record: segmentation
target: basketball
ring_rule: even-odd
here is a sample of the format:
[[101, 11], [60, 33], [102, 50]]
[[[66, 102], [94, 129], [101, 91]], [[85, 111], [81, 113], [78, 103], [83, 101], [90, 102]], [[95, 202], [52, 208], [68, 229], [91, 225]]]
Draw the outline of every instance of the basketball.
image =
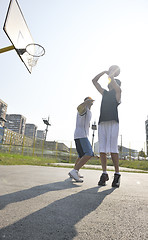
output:
[[113, 74], [114, 77], [116, 77], [120, 74], [120, 70], [119, 66], [115, 65], [113, 65], [109, 68], [108, 73], [109, 71], [109, 75], [112, 74]]

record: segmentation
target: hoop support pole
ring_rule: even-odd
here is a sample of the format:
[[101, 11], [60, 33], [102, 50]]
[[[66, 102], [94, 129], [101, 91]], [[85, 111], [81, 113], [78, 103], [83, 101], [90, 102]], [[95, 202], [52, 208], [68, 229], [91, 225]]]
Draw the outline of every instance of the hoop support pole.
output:
[[10, 46], [0, 49], [0, 53], [3, 53], [14, 49], [14, 48], [13, 44], [12, 46]]

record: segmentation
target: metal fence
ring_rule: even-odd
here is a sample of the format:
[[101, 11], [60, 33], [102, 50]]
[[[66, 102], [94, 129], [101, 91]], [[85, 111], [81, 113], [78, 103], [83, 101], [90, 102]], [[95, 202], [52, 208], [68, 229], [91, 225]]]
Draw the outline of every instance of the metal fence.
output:
[[[69, 162], [73, 162], [75, 161], [77, 157], [77, 153], [73, 141], [46, 141], [39, 139], [35, 138], [33, 139], [17, 133], [5, 128], [0, 128], [0, 151], [9, 153], [26, 155], [35, 156], [50, 157], [58, 159], [62, 159], [62, 161]], [[119, 150], [119, 158], [122, 159], [127, 159], [131, 160], [133, 159], [144, 160], [148, 160], [148, 157], [144, 156], [139, 156], [137, 151], [123, 147], [124, 146], [118, 146]], [[96, 144], [94, 148], [95, 155], [99, 155], [97, 153], [98, 145]], [[110, 154], [106, 157], [111, 158]]]
[[65, 143], [56, 141], [45, 141], [45, 140], [29, 138], [24, 135], [19, 134], [8, 129], [4, 128], [0, 128], [0, 150], [1, 152], [17, 154], [33, 156], [52, 157], [52, 158], [61, 159], [64, 161], [69, 162], [74, 162], [77, 157], [77, 155], [76, 150], [72, 148], [72, 141], [67, 142], [67, 146]]

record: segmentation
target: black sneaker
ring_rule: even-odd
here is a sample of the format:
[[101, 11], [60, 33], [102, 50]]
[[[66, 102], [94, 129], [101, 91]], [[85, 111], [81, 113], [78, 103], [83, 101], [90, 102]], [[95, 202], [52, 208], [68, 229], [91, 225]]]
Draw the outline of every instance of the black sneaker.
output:
[[106, 185], [106, 181], [110, 180], [109, 179], [109, 178], [108, 174], [104, 173], [103, 172], [98, 183], [98, 185], [105, 186]]
[[115, 172], [114, 177], [112, 184], [112, 187], [119, 187], [120, 185], [120, 179], [121, 175], [120, 174], [116, 174]]

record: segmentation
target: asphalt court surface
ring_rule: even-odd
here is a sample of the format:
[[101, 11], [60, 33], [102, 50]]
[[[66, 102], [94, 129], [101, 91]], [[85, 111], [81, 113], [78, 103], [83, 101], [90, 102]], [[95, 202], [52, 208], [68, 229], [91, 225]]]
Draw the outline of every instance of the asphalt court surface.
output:
[[102, 240], [123, 239], [128, 240], [132, 239], [139, 240], [144, 240], [148, 239], [148, 174], [142, 173], [122, 173], [120, 188], [111, 188], [114, 173], [109, 171], [109, 181], [105, 187], [98, 187], [97, 184], [102, 171], [98, 170], [90, 170], [82, 169], [80, 173], [84, 175], [84, 183], [77, 183], [68, 177], [69, 168], [30, 166], [0, 166], [0, 240], [43, 240], [68, 240], [72, 239], [76, 240], [87, 239]]

